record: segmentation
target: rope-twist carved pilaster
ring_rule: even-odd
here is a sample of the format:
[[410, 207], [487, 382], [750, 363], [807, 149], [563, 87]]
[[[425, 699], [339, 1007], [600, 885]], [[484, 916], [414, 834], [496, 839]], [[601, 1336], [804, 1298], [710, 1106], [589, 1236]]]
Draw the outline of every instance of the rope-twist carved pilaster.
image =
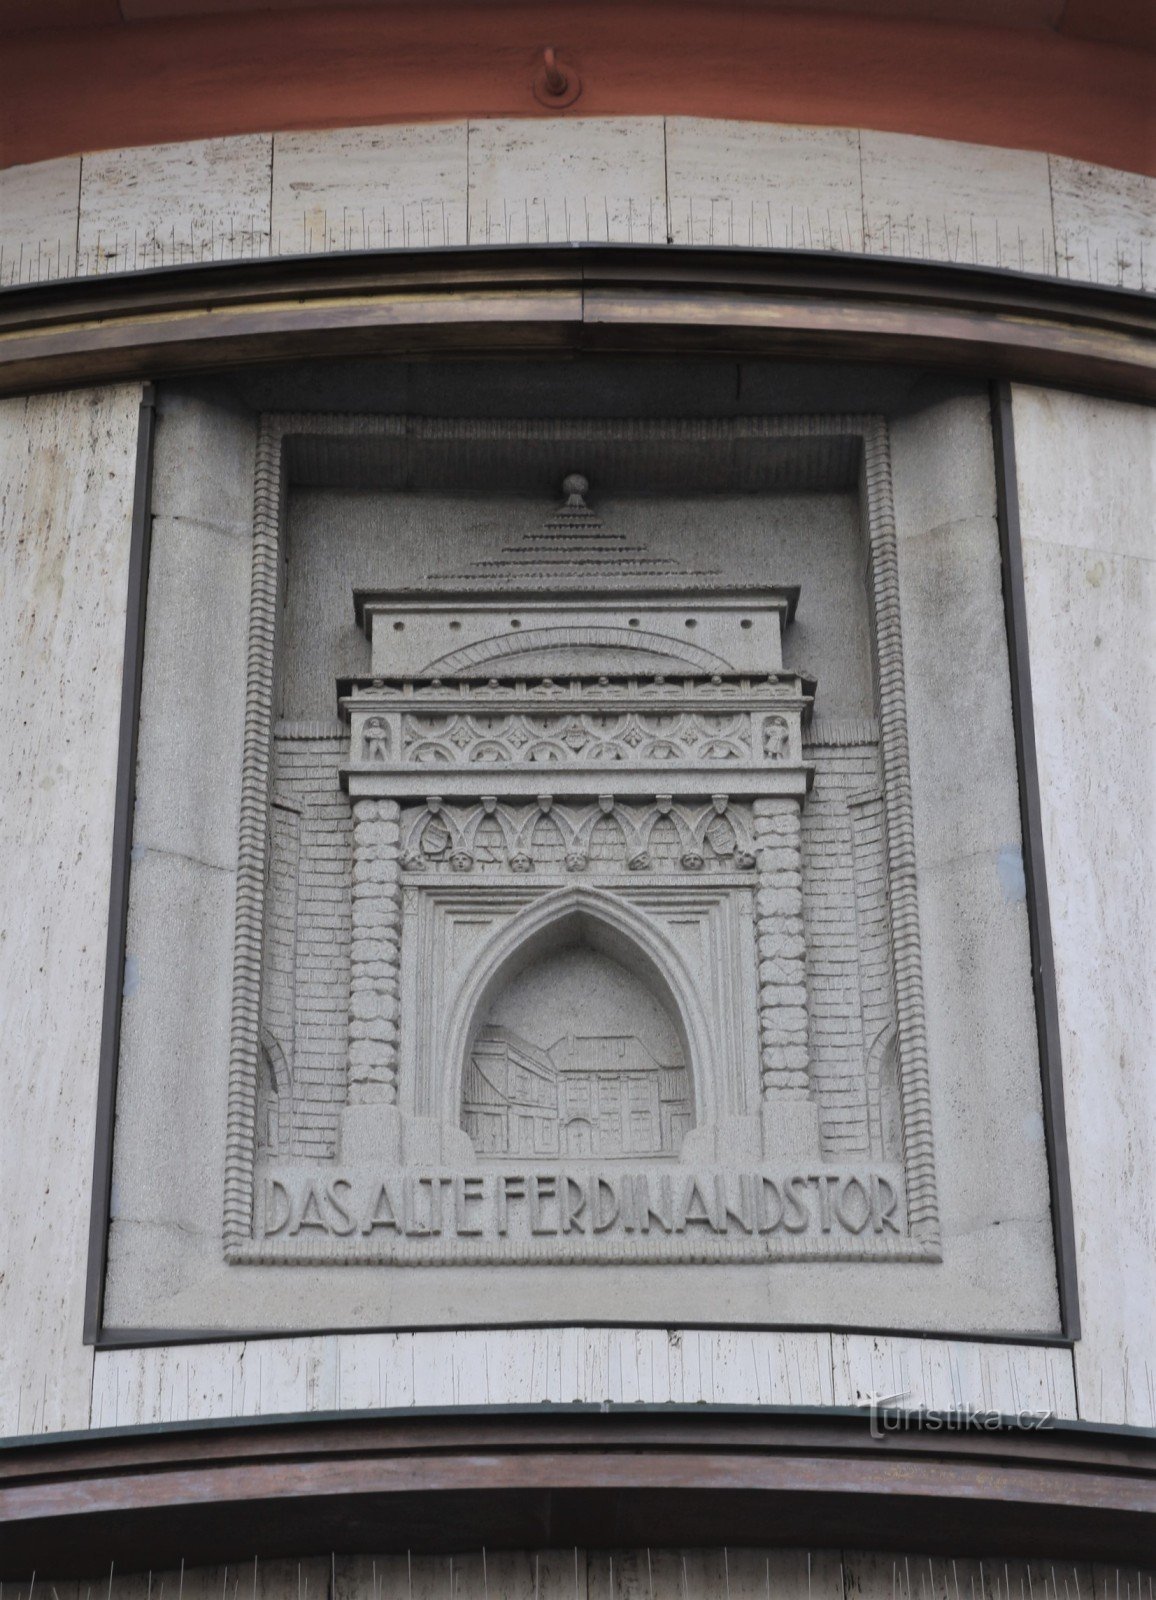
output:
[[235, 1250], [252, 1235], [252, 1157], [255, 1123], [264, 910], [264, 886], [276, 631], [282, 471], [281, 432], [272, 419], [264, 418], [259, 436], [256, 460], [244, 734], [234, 944], [224, 1221], [226, 1251]]
[[869, 537], [869, 582], [876, 646], [881, 750], [892, 941], [896, 994], [898, 1043], [909, 1224], [916, 1237], [937, 1241], [939, 1226], [934, 1169], [930, 1089], [916, 883], [914, 832], [899, 591], [898, 559], [888, 430], [881, 418], [864, 420], [862, 489]]

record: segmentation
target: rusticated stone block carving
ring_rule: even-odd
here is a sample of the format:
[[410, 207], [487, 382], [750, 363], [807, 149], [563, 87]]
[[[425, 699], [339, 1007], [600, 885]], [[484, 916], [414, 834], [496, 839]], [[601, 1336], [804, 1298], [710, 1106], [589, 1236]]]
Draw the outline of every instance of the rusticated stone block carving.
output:
[[391, 800], [358, 800], [353, 807], [352, 922], [349, 1018], [349, 1099], [351, 1103], [380, 1102], [393, 1105], [397, 1097], [398, 1036], [400, 1012], [398, 976], [400, 931], [399, 805]]

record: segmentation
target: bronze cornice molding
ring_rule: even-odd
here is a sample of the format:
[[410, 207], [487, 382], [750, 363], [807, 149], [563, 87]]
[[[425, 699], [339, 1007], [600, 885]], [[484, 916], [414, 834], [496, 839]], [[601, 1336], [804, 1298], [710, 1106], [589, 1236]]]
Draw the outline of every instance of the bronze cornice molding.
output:
[[57, 1577], [174, 1566], [322, 1552], [451, 1551], [508, 1548], [740, 1545], [916, 1550], [926, 1554], [1146, 1561], [1156, 1545], [1156, 1435], [1139, 1430], [1067, 1423], [885, 1432], [871, 1426], [868, 1412], [842, 1409], [574, 1406], [313, 1416], [145, 1427], [13, 1441], [0, 1449], [0, 1577], [21, 1580], [35, 1568]]
[[500, 356], [567, 358], [589, 352], [883, 362], [924, 366], [984, 377], [1056, 385], [1142, 402], [1156, 399], [1156, 297], [989, 269], [819, 253], [670, 247], [562, 245], [311, 256], [167, 269], [0, 290], [0, 395], [123, 380], [154, 379], [260, 363], [362, 357], [422, 358]]

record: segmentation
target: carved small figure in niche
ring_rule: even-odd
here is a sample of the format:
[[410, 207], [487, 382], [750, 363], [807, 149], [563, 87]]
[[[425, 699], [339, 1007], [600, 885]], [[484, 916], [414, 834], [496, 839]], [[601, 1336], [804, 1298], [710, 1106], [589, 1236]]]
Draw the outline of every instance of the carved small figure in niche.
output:
[[564, 864], [567, 871], [572, 872], [581, 872], [585, 870], [588, 864], [588, 857], [584, 852], [577, 850], [570, 850], [565, 853]]
[[509, 857], [509, 865], [511, 870], [517, 872], [529, 872], [533, 870], [534, 863], [532, 858], [527, 852], [517, 852]]
[[735, 865], [738, 870], [750, 870], [754, 868], [756, 864], [755, 858], [752, 854], [745, 852], [741, 852], [736, 856]]
[[459, 849], [452, 852], [449, 858], [450, 867], [456, 872], [468, 872], [473, 866], [475, 858], [467, 851]]
[[697, 851], [688, 850], [681, 856], [681, 865], [688, 870], [701, 870], [704, 865], [704, 856]]
[[414, 872], [424, 872], [427, 868], [427, 861], [420, 852], [409, 850], [403, 855], [400, 863], [403, 870]]
[[386, 762], [389, 758], [390, 748], [389, 729], [381, 717], [375, 716], [368, 718], [363, 728], [363, 741], [364, 759], [368, 761]]
[[650, 854], [644, 850], [629, 857], [626, 864], [630, 871], [641, 871], [649, 869], [651, 862]]
[[767, 760], [780, 760], [787, 752], [789, 736], [787, 724], [781, 717], [768, 717], [763, 726], [763, 754]]

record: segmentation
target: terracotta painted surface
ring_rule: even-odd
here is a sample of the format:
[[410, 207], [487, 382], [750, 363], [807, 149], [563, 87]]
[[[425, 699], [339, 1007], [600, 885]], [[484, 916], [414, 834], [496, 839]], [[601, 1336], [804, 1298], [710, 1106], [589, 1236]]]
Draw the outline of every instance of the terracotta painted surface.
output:
[[[44, 30], [9, 36], [0, 57], [0, 164], [11, 165], [92, 150], [239, 133], [461, 118], [540, 115], [677, 114], [878, 129], [1055, 153], [1156, 176], [1156, 57], [1141, 51], [1065, 37], [1044, 28], [1007, 29], [877, 17], [768, 11], [737, 3], [653, 5], [641, 0], [588, 0], [550, 5], [496, 0], [491, 4], [452, 3], [218, 15], [95, 28]], [[543, 48], [556, 43], [563, 65], [580, 73], [584, 92], [564, 113], [541, 106], [531, 90]]]

